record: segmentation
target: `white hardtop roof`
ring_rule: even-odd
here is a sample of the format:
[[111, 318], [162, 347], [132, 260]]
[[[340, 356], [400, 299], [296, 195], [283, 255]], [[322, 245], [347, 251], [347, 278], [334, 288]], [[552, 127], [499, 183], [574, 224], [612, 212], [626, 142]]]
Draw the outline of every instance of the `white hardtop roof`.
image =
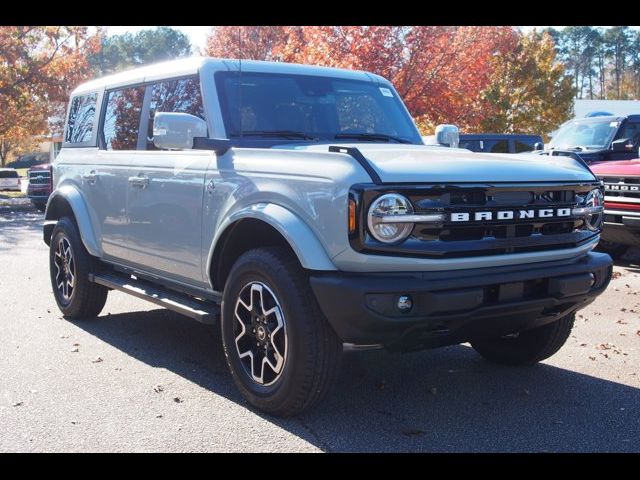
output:
[[[93, 92], [108, 88], [131, 84], [141, 83], [166, 78], [193, 75], [205, 66], [214, 70], [237, 71], [240, 64], [239, 60], [204, 57], [191, 57], [182, 59], [173, 60], [136, 68], [103, 77], [81, 84], [71, 94]], [[389, 82], [382, 77], [371, 73], [360, 71], [289, 63], [246, 60], [242, 60], [241, 65], [244, 72], [286, 73], [291, 74], [327, 76], [348, 79], [381, 82], [385, 84]]]

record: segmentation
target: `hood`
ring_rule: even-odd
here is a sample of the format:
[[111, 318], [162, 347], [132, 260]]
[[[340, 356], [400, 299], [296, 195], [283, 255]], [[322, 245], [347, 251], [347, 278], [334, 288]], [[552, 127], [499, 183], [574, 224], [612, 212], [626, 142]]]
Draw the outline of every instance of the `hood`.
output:
[[30, 170], [46, 170], [50, 169], [52, 165], [49, 163], [42, 163], [44, 164], [39, 164], [31, 166], [29, 169]]
[[[433, 182], [444, 183], [467, 182], [501, 182], [594, 181], [596, 177], [581, 163], [568, 156], [543, 156], [535, 154], [499, 154], [477, 153], [464, 149], [441, 148], [421, 145], [385, 144], [338, 144], [344, 147], [356, 147], [369, 161], [384, 183], [400, 183]], [[329, 145], [296, 145], [294, 149], [317, 152], [326, 152]]]
[[592, 171], [597, 175], [634, 176], [640, 176], [640, 159], [632, 159], [634, 160], [616, 161], [609, 161], [596, 163], [591, 166]]

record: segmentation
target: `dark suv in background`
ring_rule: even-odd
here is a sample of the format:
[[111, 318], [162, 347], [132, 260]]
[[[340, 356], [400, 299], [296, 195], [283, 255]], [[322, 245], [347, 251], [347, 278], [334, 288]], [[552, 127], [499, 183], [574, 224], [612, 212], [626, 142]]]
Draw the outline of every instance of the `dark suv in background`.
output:
[[630, 160], [638, 157], [640, 142], [640, 115], [617, 116], [613, 115], [600, 115], [589, 117], [573, 119], [565, 123], [553, 134], [552, 138], [543, 154], [577, 153], [586, 163], [614, 160]]
[[494, 153], [520, 153], [543, 149], [543, 138], [539, 135], [511, 134], [459, 134], [459, 147], [467, 149], [475, 152]]

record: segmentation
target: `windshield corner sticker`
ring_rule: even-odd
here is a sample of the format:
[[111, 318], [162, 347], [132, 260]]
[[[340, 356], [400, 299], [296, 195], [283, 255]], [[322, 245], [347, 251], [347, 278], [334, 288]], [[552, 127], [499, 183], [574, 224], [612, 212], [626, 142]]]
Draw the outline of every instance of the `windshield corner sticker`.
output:
[[389, 97], [393, 97], [393, 95], [390, 89], [382, 87], [379, 87], [379, 89], [383, 96]]

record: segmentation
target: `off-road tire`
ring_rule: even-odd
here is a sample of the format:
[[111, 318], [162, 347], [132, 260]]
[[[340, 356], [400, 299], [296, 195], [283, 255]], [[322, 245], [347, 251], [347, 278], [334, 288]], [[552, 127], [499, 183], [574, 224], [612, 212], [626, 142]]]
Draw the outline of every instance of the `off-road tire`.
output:
[[[50, 245], [50, 275], [53, 292], [58, 306], [66, 319], [95, 318], [103, 308], [107, 299], [108, 289], [101, 285], [89, 281], [89, 274], [99, 272], [101, 268], [100, 261], [89, 254], [83, 244], [75, 222], [67, 217], [62, 217], [57, 223], [53, 230]], [[57, 274], [56, 261], [56, 250], [64, 238], [70, 246], [74, 265], [74, 284], [69, 299], [65, 299], [56, 279]]]
[[471, 342], [473, 348], [486, 359], [496, 363], [515, 366], [530, 365], [534, 364], [552, 356], [564, 345], [570, 334], [575, 321], [575, 313], [571, 313], [557, 321], [529, 330], [521, 332], [516, 336], [501, 337]]
[[[251, 250], [243, 254], [233, 266], [224, 289], [222, 305], [221, 331], [226, 360], [235, 383], [242, 394], [253, 407], [272, 415], [285, 417], [298, 414], [310, 408], [323, 398], [339, 373], [342, 354], [342, 343], [330, 326], [320, 309], [310, 287], [308, 278], [295, 256], [284, 247], [270, 247]], [[236, 338], [241, 336], [234, 331], [235, 314], [240, 296], [247, 286], [257, 284], [266, 286], [280, 306], [284, 318], [287, 346], [282, 369], [270, 385], [262, 384], [254, 380], [240, 359], [240, 347], [236, 345]], [[257, 359], [261, 352], [255, 352]]]

